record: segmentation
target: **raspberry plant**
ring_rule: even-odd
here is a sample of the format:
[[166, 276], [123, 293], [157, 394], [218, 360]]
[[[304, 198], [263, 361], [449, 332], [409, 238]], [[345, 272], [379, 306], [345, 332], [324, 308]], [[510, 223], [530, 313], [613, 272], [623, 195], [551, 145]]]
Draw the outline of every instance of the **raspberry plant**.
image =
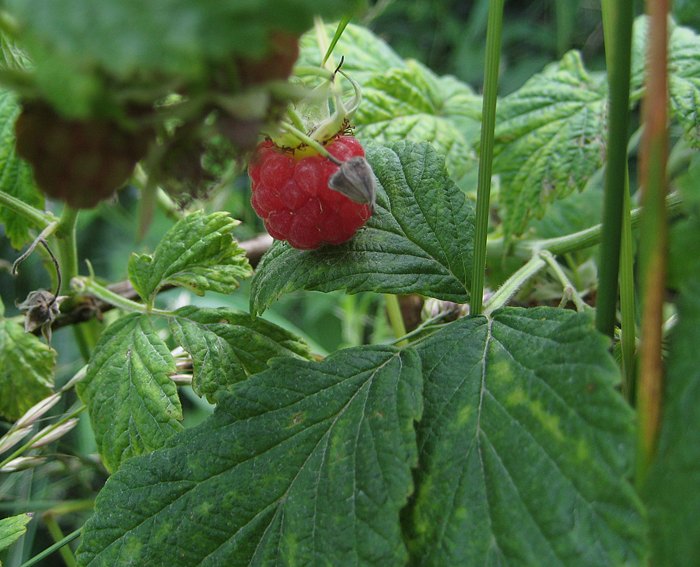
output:
[[[0, 501], [11, 513], [0, 521], [0, 551], [14, 566], [24, 554], [17, 540], [46, 525], [67, 564], [92, 565], [610, 565], [691, 565], [700, 563], [700, 469], [698, 341], [700, 337], [699, 158], [700, 39], [695, 31], [668, 20], [664, 2], [650, 2], [649, 15], [634, 20], [630, 2], [603, 2], [608, 73], [590, 71], [574, 50], [534, 75], [519, 90], [496, 100], [503, 1], [490, 2], [484, 94], [399, 55], [368, 29], [348, 23], [357, 6], [346, 2], [175, 0], [105, 2], [98, 7], [81, 0], [7, 0], [0, 14], [0, 129], [0, 219], [21, 273], [27, 256], [44, 254], [51, 290], [33, 290], [14, 315], [6, 300], [0, 308]], [[345, 292], [343, 304], [355, 297], [379, 300], [393, 333], [328, 353], [310, 335], [267, 317], [285, 295], [300, 291]], [[78, 223], [98, 202], [104, 211], [138, 190], [142, 232], [160, 205], [175, 219], [159, 241], [130, 254], [124, 282], [109, 282], [76, 250]], [[96, 497], [29, 517], [33, 479], [44, 475], [101, 484]], [[242, 230], [254, 230], [219, 208], [222, 193], [240, 193], [241, 179], [251, 184], [251, 205], [275, 240], [258, 259], [257, 240], [238, 241]], [[69, 377], [58, 371], [69, 325], [85, 359]], [[407, 330], [397, 295], [424, 304], [422, 321]], [[94, 443], [94, 456], [81, 455], [69, 448], [74, 427]], [[67, 513], [82, 512], [66, 536], [57, 521]], [[644, 134], [628, 140], [629, 115], [639, 118]], [[230, 303], [243, 295], [250, 304], [244, 311]], [[639, 176], [628, 164], [630, 155], [641, 159]], [[33, 565], [51, 550], [35, 552]]]

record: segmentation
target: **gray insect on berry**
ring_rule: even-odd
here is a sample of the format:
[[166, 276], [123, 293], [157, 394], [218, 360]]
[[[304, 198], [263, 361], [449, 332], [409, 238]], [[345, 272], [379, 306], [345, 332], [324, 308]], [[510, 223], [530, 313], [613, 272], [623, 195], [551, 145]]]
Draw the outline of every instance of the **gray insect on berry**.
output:
[[332, 189], [344, 195], [356, 203], [370, 205], [373, 210], [376, 200], [376, 188], [374, 176], [372, 169], [364, 157], [355, 156], [345, 161], [341, 164], [340, 169], [329, 178], [328, 186]]

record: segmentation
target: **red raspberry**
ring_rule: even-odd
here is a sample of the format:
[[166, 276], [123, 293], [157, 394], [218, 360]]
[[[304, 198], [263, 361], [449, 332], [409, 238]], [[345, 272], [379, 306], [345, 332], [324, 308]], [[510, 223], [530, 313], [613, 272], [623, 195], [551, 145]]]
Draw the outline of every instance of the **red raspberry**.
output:
[[[248, 169], [252, 184], [252, 205], [256, 212], [263, 220], [268, 231], [274, 238], [287, 241], [294, 247], [300, 249], [315, 249], [324, 244], [340, 244], [350, 239], [369, 218], [372, 212], [370, 205], [357, 203], [337, 191], [330, 189], [328, 185], [330, 177], [339, 170], [339, 166], [319, 154], [300, 158], [295, 152], [279, 148], [272, 141], [266, 141], [258, 145]], [[364, 157], [364, 149], [353, 136], [337, 136], [326, 148], [329, 153], [342, 161], [355, 157]]]

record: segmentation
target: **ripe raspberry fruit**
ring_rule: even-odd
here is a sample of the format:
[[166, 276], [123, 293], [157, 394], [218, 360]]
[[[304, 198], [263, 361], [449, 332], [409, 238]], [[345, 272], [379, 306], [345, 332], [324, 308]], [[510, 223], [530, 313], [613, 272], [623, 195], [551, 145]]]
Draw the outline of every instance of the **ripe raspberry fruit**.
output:
[[[316, 153], [312, 155], [300, 150], [293, 151], [281, 149], [270, 140], [259, 144], [249, 165], [249, 173], [252, 183], [252, 205], [256, 212], [263, 220], [268, 231], [274, 238], [287, 241], [294, 247], [300, 249], [315, 249], [324, 244], [338, 245], [352, 238], [358, 229], [366, 223], [373, 212], [370, 204], [358, 203], [329, 187], [330, 178], [341, 168], [327, 158]], [[344, 163], [354, 157], [364, 157], [364, 149], [353, 136], [339, 135], [326, 145], [326, 150], [333, 156]]]

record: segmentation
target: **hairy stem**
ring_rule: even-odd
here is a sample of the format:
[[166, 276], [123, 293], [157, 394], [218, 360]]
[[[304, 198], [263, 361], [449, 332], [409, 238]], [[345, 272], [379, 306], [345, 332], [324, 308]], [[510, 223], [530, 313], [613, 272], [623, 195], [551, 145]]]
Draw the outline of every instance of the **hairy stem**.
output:
[[540, 252], [540, 255], [545, 261], [559, 281], [565, 293], [568, 291], [571, 295], [571, 299], [574, 303], [578, 312], [584, 311], [587, 306], [581, 297], [576, 288], [566, 275], [555, 258], [550, 252], [545, 250], [545, 251]]
[[504, 0], [493, 0], [490, 2], [487, 29], [484, 87], [477, 193], [476, 218], [473, 267], [471, 287], [471, 314], [479, 315], [482, 309], [486, 259], [487, 237], [494, 140], [496, 106], [498, 90], [498, 77], [500, 61], [501, 38], [503, 19]]
[[96, 282], [94, 279], [86, 277], [77, 277], [73, 279], [73, 290], [78, 293], [91, 295], [120, 309], [130, 312], [147, 313], [153, 313], [161, 315], [173, 315], [170, 311], [151, 308], [141, 303], [129, 299], [119, 294]]
[[53, 213], [42, 211], [1, 190], [0, 192], [0, 206], [3, 206], [23, 217], [38, 228], [43, 229], [52, 223], [58, 220]]
[[504, 306], [519, 290], [526, 282], [540, 271], [546, 264], [544, 258], [539, 254], [534, 256], [524, 265], [506, 280], [503, 284], [491, 297], [485, 304], [484, 314], [489, 315], [496, 310]]

